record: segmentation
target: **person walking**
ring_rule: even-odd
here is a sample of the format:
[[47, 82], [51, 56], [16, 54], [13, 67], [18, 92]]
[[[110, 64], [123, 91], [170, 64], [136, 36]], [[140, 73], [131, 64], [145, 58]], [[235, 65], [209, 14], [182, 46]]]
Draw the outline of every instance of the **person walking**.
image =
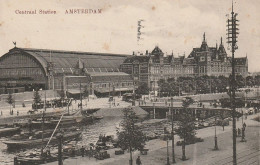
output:
[[244, 130], [246, 127], [246, 123], [244, 121], [243, 126]]
[[85, 152], [85, 148], [82, 146], [80, 150], [81, 152], [82, 157], [84, 157]]
[[136, 160], [136, 165], [142, 165], [141, 160], [139, 155], [138, 158]]

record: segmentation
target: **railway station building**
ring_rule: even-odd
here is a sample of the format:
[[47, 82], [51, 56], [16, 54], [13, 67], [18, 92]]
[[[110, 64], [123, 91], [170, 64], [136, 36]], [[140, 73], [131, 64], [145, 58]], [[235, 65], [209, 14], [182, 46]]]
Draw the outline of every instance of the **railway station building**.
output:
[[54, 50], [21, 48], [15, 47], [5, 54], [0, 57], [0, 94], [13, 93], [28, 91], [32, 91], [38, 89], [63, 91], [71, 93], [77, 93], [81, 90], [88, 89], [90, 93], [96, 93], [101, 95], [113, 91], [119, 92], [132, 91], [133, 89], [133, 83], [131, 75], [119, 71], [120, 64], [129, 56], [127, 55], [84, 52]]

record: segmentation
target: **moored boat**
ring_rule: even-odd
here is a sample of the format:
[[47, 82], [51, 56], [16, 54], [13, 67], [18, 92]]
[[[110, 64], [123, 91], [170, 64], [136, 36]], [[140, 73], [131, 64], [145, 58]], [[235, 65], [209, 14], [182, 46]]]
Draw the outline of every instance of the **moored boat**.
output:
[[[49, 136], [48, 138], [40, 139], [33, 139], [15, 140], [11, 140], [3, 141], [3, 143], [7, 145], [8, 149], [26, 148], [30, 148], [42, 145], [46, 145], [48, 143], [49, 139]], [[76, 132], [65, 133], [63, 136], [63, 141], [69, 141], [77, 139], [79, 139], [81, 135], [81, 131], [74, 131]], [[53, 137], [49, 144], [57, 144], [58, 140], [56, 137]]]
[[19, 127], [16, 127], [12, 128], [0, 128], [0, 137], [11, 136], [15, 134], [20, 132], [20, 128]]
[[53, 157], [55, 156], [42, 157], [37, 155], [38, 156], [31, 156], [21, 157], [19, 156], [14, 158], [14, 165], [37, 165], [46, 163], [53, 162], [58, 160], [57, 156]]

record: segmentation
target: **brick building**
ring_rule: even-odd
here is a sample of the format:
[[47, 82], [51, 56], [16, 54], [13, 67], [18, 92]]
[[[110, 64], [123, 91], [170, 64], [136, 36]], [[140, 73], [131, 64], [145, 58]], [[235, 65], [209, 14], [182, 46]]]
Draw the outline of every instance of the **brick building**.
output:
[[[146, 51], [145, 55], [139, 55], [141, 56], [134, 55], [125, 59], [123, 63], [120, 67], [121, 71], [130, 74], [134, 77], [137, 82], [142, 83], [147, 83], [150, 89], [154, 90], [158, 88], [158, 84], [157, 82], [161, 79], [175, 78], [182, 77], [209, 76], [229, 76], [231, 73], [231, 57], [228, 56], [222, 42], [222, 37], [219, 47], [216, 43], [216, 47], [209, 47], [206, 41], [205, 32], [201, 46], [192, 50], [188, 57], [183, 56], [175, 57], [174, 58], [173, 54], [169, 55], [164, 54], [162, 50], [157, 46], [155, 47], [153, 51], [149, 53]], [[236, 74], [240, 74], [244, 77], [246, 77], [248, 73], [248, 60], [246, 56], [242, 58], [235, 58], [235, 70]]]

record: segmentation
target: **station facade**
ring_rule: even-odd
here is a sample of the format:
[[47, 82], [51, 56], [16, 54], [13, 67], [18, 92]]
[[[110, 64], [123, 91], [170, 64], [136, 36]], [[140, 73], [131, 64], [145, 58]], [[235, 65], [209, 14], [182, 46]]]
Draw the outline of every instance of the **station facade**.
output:
[[[185, 55], [176, 57], [175, 58], [173, 54], [169, 55], [164, 54], [162, 50], [157, 46], [148, 54], [148, 50], [144, 55], [134, 55], [126, 59], [120, 67], [121, 71], [132, 75], [137, 82], [143, 83], [147, 83], [150, 89], [154, 90], [158, 90], [158, 84], [157, 82], [161, 79], [175, 78], [182, 77], [188, 77], [211, 76], [223, 76], [228, 77], [231, 73], [231, 57], [228, 56], [221, 39], [219, 47], [216, 43], [216, 47], [209, 47], [206, 41], [205, 33], [204, 33], [202, 42], [200, 47], [194, 48], [186, 58]], [[244, 77], [248, 76], [248, 60], [246, 56], [241, 58], [235, 58], [235, 73]]]
[[108, 93], [113, 90], [120, 91], [133, 91], [133, 83], [131, 75], [119, 71], [119, 66], [127, 57], [127, 55], [115, 54], [92, 53], [88, 52], [63, 51], [40, 49], [31, 49], [14, 47], [7, 53], [0, 57], [0, 94], [9, 93], [9, 92], [14, 93], [28, 91], [32, 91], [38, 89], [45, 89], [77, 93], [80, 87], [81, 89], [88, 88], [90, 93]]
[[[206, 41], [205, 33], [200, 47], [194, 48], [186, 58], [185, 55], [176, 57], [172, 54], [168, 55], [164, 53], [157, 45], [151, 52], [146, 51], [144, 55], [135, 55], [111, 54], [84, 52], [37, 49], [19, 48], [15, 47], [7, 53], [0, 57], [0, 94], [35, 90], [36, 88], [70, 92], [75, 93], [79, 92], [80, 88], [88, 90], [90, 94], [96, 93], [101, 95], [105, 93], [109, 94], [112, 92], [128, 92], [134, 89], [135, 84], [146, 83], [151, 90], [158, 90], [158, 80], [163, 79], [185, 77], [214, 76], [229, 76], [231, 73], [231, 57], [228, 56], [221, 39], [219, 46], [209, 47]], [[248, 60], [246, 56], [239, 58], [235, 58], [235, 73], [246, 77], [248, 74]]]

